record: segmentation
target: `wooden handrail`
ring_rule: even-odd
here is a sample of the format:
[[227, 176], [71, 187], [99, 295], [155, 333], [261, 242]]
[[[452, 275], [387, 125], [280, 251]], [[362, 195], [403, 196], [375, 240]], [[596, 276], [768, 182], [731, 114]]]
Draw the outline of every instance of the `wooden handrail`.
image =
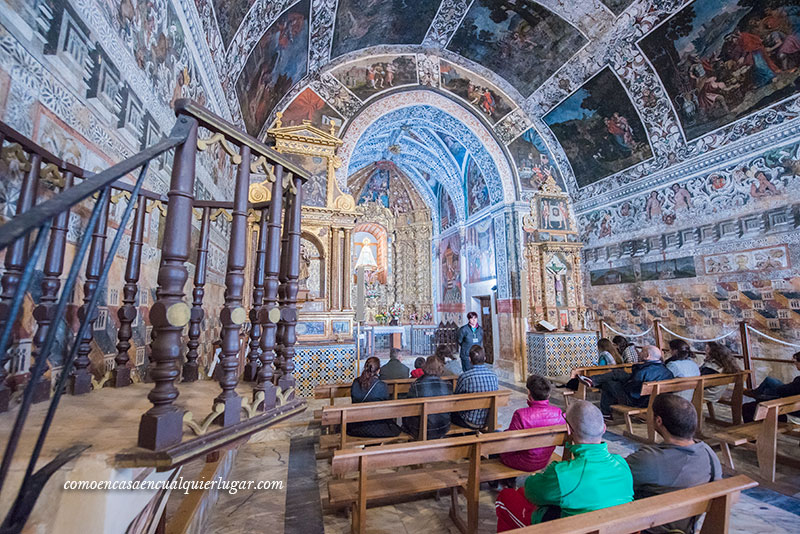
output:
[[800, 395], [795, 395], [797, 396], [786, 397], [765, 401], [759, 402], [754, 418], [757, 421], [765, 419], [769, 409], [773, 409], [777, 408], [779, 415], [790, 413], [800, 410]]

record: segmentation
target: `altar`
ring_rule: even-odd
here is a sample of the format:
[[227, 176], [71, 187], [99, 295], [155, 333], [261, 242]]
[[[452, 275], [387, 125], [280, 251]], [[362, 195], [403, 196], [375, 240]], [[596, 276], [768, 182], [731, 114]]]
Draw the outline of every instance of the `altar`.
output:
[[[410, 326], [373, 326], [372, 331], [375, 338], [375, 344], [376, 348], [386, 348], [384, 349], [395, 348], [400, 349], [408, 347]], [[388, 336], [388, 340], [379, 339], [379, 336]]]
[[569, 375], [572, 369], [576, 367], [596, 365], [598, 357], [597, 343], [598, 339], [596, 331], [575, 331], [571, 332], [559, 331], [552, 332], [528, 332], [526, 341], [527, 347], [527, 373], [553, 377]]

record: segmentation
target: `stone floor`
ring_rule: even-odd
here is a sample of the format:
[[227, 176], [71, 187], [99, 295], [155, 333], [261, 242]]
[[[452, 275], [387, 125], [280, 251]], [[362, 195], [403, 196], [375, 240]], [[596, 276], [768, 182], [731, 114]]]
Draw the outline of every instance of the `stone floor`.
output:
[[[271, 534], [321, 532], [328, 534], [349, 533], [350, 521], [345, 513], [324, 511], [330, 467], [326, 460], [316, 460], [313, 449], [319, 430], [311, 421], [313, 411], [321, 407], [324, 402], [311, 400], [307, 411], [288, 422], [261, 433], [241, 448], [231, 479], [273, 479], [286, 481], [286, 489], [281, 491], [240, 492], [235, 495], [221, 494], [208, 531], [222, 534], [259, 531]], [[746, 492], [733, 508], [731, 532], [735, 534], [786, 534], [798, 532], [800, 519], [800, 472], [780, 466], [779, 481], [788, 496], [762, 486]], [[404, 534], [421, 533], [458, 532], [448, 515], [450, 500], [444, 496], [437, 499], [433, 497], [368, 509], [367, 526], [370, 533]], [[480, 533], [494, 533], [496, 527], [494, 511], [495, 491], [483, 487], [480, 504]], [[621, 425], [610, 425], [607, 440], [612, 451], [626, 456], [637, 448], [637, 443], [621, 436]], [[502, 426], [507, 426], [515, 409], [525, 405], [526, 395], [521, 387], [505, 384], [513, 390], [509, 406], [500, 409], [499, 419]], [[755, 454], [750, 452], [734, 450], [737, 469], [747, 473], [755, 472]], [[563, 399], [557, 389], [553, 401], [562, 405]], [[783, 447], [793, 446], [796, 455], [797, 445], [790, 442]]]

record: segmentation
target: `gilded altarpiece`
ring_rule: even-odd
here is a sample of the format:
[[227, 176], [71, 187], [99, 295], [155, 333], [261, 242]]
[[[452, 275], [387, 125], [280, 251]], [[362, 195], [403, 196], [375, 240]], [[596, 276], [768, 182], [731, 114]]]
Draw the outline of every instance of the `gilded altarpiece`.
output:
[[[275, 126], [267, 131], [269, 145], [274, 143], [275, 149], [313, 173], [303, 189], [301, 252], [298, 304], [300, 308], [297, 329], [298, 341], [340, 342], [352, 340], [354, 313], [351, 296], [351, 279], [349, 275], [352, 235], [357, 213], [354, 198], [338, 188], [334, 175], [335, 170], [341, 163], [335, 152], [341, 141], [335, 134], [335, 125], [328, 132], [312, 126], [308, 120], [297, 126], [282, 127], [279, 113]], [[250, 202], [269, 200], [269, 181], [251, 184]], [[257, 222], [253, 216], [254, 230]]]
[[[528, 317], [527, 352], [527, 372], [553, 376], [568, 374], [571, 368], [579, 365], [592, 364], [597, 358], [595, 332], [582, 331], [585, 312], [582, 277], [581, 254], [583, 243], [578, 242], [575, 224], [570, 212], [569, 196], [561, 190], [551, 177], [531, 199], [531, 212], [522, 219], [525, 232], [525, 255], [527, 262]], [[555, 327], [555, 331], [547, 331], [540, 321], [546, 321]]]

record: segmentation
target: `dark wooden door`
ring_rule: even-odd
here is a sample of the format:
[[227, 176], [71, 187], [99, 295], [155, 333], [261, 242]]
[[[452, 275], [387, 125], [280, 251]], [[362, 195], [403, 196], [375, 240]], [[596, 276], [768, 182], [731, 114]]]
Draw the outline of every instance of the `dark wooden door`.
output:
[[480, 304], [480, 320], [484, 335], [484, 341], [483, 345], [486, 355], [486, 362], [492, 364], [494, 356], [493, 347], [492, 313], [491, 296], [484, 296], [482, 297], [478, 297]]

